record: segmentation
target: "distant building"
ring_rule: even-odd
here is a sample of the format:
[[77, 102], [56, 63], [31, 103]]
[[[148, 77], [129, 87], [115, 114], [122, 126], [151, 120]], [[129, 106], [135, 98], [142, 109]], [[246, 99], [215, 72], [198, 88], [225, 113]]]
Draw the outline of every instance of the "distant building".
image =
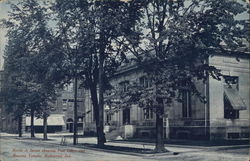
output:
[[[48, 125], [48, 132], [73, 132], [73, 126], [74, 114], [73, 116], [74, 108], [74, 87], [73, 83], [68, 85], [67, 85], [62, 89], [58, 89], [58, 97], [57, 99], [50, 110], [50, 116], [49, 116], [47, 121]], [[0, 96], [0, 131], [12, 133], [18, 133], [18, 123], [17, 119], [15, 119], [14, 115], [10, 113], [7, 113], [5, 108], [4, 107], [3, 99], [1, 95]], [[84, 109], [83, 102], [83, 92], [85, 91], [78, 87], [78, 104], [77, 102], [78, 110], [78, 125], [79, 133], [83, 133], [83, 107]], [[29, 115], [25, 115], [24, 114], [22, 123], [23, 129], [22, 127], [23, 132], [29, 132], [30, 130], [30, 117]], [[42, 133], [43, 131], [43, 119], [39, 118], [35, 118], [34, 122], [35, 130], [36, 133]], [[2, 90], [3, 86], [3, 76], [4, 72], [0, 70], [0, 90]]]
[[[54, 132], [73, 132], [74, 111], [74, 84], [72, 83], [68, 85], [65, 85], [63, 89], [58, 89], [58, 97], [57, 99], [50, 110], [50, 116], [49, 116], [47, 121], [48, 127], [48, 131], [49, 133]], [[83, 129], [83, 91], [82, 89], [78, 87], [78, 94], [77, 98], [78, 100], [77, 104], [78, 110], [78, 129], [79, 133], [82, 133]], [[43, 132], [43, 119], [38, 119], [36, 118], [34, 122], [35, 128], [35, 132]], [[25, 123], [26, 121], [25, 127], [26, 131], [30, 131], [30, 116], [26, 116]]]
[[[59, 91], [60, 95], [57, 100], [55, 106], [56, 111], [52, 111], [53, 114], [58, 113], [63, 114], [65, 123], [65, 126], [63, 127], [63, 131], [72, 132], [73, 132], [74, 111], [74, 87], [73, 83], [65, 87], [64, 90]], [[78, 125], [78, 130], [80, 134], [82, 130], [83, 132], [83, 118], [84, 108], [83, 104], [84, 100], [83, 95], [84, 90], [83, 89], [78, 87], [77, 103], [77, 107]]]
[[[207, 96], [208, 103], [204, 104], [189, 93], [183, 94], [184, 99], [184, 103], [174, 102], [171, 107], [165, 107], [165, 112], [168, 117], [164, 119], [164, 135], [166, 138], [185, 139], [240, 139], [249, 138], [250, 132], [250, 124], [249, 119], [250, 115], [249, 104], [250, 91], [249, 87], [250, 79], [250, 63], [249, 54], [244, 54], [240, 55], [233, 55], [229, 56], [225, 55], [210, 56], [207, 62], [221, 70], [224, 76], [223, 80], [218, 81], [210, 77], [206, 84], [199, 82], [196, 84], [198, 88], [203, 94]], [[135, 104], [130, 107], [130, 108], [118, 110], [112, 114], [110, 114], [109, 110], [106, 106], [104, 115], [106, 136], [111, 136], [115, 137], [119, 135], [123, 137], [148, 137], [153, 138], [155, 135], [155, 113], [149, 109], [144, 109]], [[145, 76], [142, 70], [138, 69], [135, 65], [130, 65], [121, 68], [110, 82], [115, 86], [127, 87], [125, 85], [131, 81], [136, 81], [142, 84], [146, 88], [149, 82]], [[85, 96], [84, 103], [86, 116], [85, 119], [85, 133], [93, 135], [95, 132], [95, 120], [89, 91], [85, 90]], [[229, 87], [226, 81], [234, 81], [233, 85]], [[115, 108], [117, 107], [111, 107], [111, 110]]]

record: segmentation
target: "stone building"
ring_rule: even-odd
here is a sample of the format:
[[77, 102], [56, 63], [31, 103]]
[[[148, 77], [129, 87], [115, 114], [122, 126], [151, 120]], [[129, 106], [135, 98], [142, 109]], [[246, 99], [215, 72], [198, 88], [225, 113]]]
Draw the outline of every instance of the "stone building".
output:
[[[208, 87], [209, 99], [208, 107], [209, 111], [209, 130], [211, 139], [220, 139], [243, 138], [249, 138], [250, 130], [250, 111], [249, 107], [250, 89], [250, 65], [249, 54], [244, 55], [238, 55], [236, 60], [236, 56], [218, 56], [210, 57], [209, 61], [211, 65], [215, 66], [221, 70], [225, 78], [221, 81], [217, 81], [213, 79], [209, 79]], [[233, 80], [234, 84], [230, 87], [224, 82]]]
[[[222, 80], [218, 81], [210, 77], [206, 83], [197, 82], [196, 85], [200, 92], [207, 97], [208, 103], [204, 104], [200, 102], [200, 100], [188, 93], [185, 94], [183, 103], [174, 102], [171, 107], [164, 107], [168, 117], [164, 118], [164, 134], [165, 138], [185, 139], [240, 139], [249, 138], [250, 130], [249, 113], [250, 115], [249, 102], [250, 91], [249, 87], [250, 79], [250, 63], [249, 54], [241, 54], [239, 55], [216, 55], [209, 57], [208, 62], [211, 65], [215, 66], [222, 71], [224, 76]], [[105, 107], [105, 111], [104, 115], [106, 136], [109, 138], [114, 138], [117, 136], [121, 136], [126, 138], [131, 137], [148, 137], [153, 138], [155, 135], [155, 113], [148, 109], [143, 109], [136, 104], [126, 109], [121, 109], [112, 114], [108, 113], [109, 108]], [[116, 75], [112, 78], [111, 83], [115, 86], [124, 86], [131, 81], [136, 81], [142, 83], [146, 86], [149, 82], [144, 75], [143, 71], [137, 68], [136, 64], [131, 64], [120, 68]], [[95, 121], [93, 113], [93, 109], [90, 98], [90, 94], [88, 90], [85, 90], [85, 96], [84, 103], [86, 116], [85, 118], [85, 133], [94, 134], [95, 132]], [[227, 82], [227, 81], [234, 81], [230, 87]]]

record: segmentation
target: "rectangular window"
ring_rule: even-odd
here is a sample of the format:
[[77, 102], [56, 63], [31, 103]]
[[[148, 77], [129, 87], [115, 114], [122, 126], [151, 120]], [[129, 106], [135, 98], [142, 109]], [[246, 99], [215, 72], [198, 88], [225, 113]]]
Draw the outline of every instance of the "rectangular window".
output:
[[62, 105], [66, 106], [67, 104], [67, 99], [63, 99], [62, 101]]
[[147, 76], [142, 76], [141, 78], [140, 76], [139, 82], [141, 86], [145, 88], [152, 87], [152, 80], [146, 77]]
[[122, 91], [123, 92], [124, 92], [128, 91], [129, 81], [122, 81], [124, 82], [120, 82], [119, 84]]
[[[224, 95], [224, 118], [227, 119], [238, 119], [239, 117], [239, 110], [235, 110], [232, 106], [230, 102], [226, 96], [225, 92]], [[226, 86], [225, 88], [227, 88]]]
[[144, 119], [147, 120], [153, 119], [153, 109], [148, 108], [144, 108], [146, 109], [143, 109], [144, 113]]
[[106, 116], [106, 124], [109, 125], [110, 125], [111, 118], [111, 114], [109, 113], [107, 113]]
[[182, 94], [182, 115], [185, 119], [186, 118], [192, 117], [192, 113], [191, 102], [191, 92], [187, 90], [184, 90]]
[[229, 119], [238, 119], [239, 117], [239, 111], [237, 110], [225, 110], [224, 113], [224, 118]]
[[236, 76], [223, 76], [224, 78], [224, 93], [223, 97], [224, 107], [224, 118], [227, 119], [238, 119], [239, 117], [239, 110], [244, 110], [245, 108], [245, 104], [241, 97], [239, 95], [239, 78]]
[[225, 75], [223, 76], [224, 80], [224, 85], [228, 87], [228, 88], [232, 88], [238, 90], [239, 90], [239, 77], [235, 76], [229, 76]]

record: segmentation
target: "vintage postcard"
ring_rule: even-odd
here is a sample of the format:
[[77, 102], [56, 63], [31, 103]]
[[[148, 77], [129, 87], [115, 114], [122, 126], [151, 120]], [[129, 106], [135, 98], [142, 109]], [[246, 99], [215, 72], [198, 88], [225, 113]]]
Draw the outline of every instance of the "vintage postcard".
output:
[[247, 0], [186, 0], [0, 0], [0, 161], [155, 161], [249, 161], [250, 113], [249, 101], [250, 93], [249, 11], [250, 5]]

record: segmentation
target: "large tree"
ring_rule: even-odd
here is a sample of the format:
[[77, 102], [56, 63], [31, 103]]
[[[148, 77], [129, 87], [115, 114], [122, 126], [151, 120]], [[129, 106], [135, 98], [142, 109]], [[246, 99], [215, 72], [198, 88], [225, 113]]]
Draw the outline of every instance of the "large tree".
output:
[[[50, 64], [50, 59], [55, 51], [54, 49], [52, 53], [54, 39], [47, 25], [48, 12], [47, 8], [43, 6], [34, 0], [26, 0], [16, 4], [12, 3], [10, 4], [11, 10], [6, 20], [2, 20], [3, 25], [7, 28], [8, 44], [5, 50], [5, 69], [6, 83], [9, 88], [5, 88], [6, 97], [5, 104], [11, 104], [15, 107], [19, 107], [18, 112], [22, 108], [21, 114], [29, 113], [31, 117], [31, 137], [34, 137], [34, 120], [35, 114], [40, 118], [42, 114], [46, 120], [47, 116], [48, 102], [55, 100], [55, 87], [56, 83], [53, 78], [57, 76], [53, 64]], [[46, 133], [43, 138], [47, 138]], [[51, 55], [47, 54], [51, 52]]]
[[144, 8], [142, 12], [143, 16], [138, 22], [134, 31], [140, 35], [139, 43], [129, 36], [126, 37], [126, 41], [120, 41], [120, 43], [127, 44], [127, 48], [133, 53], [139, 65], [143, 70], [152, 82], [152, 87], [146, 89], [139, 85], [136, 81], [127, 92], [120, 95], [120, 100], [122, 104], [137, 102], [143, 107], [153, 109], [156, 114], [156, 146], [155, 151], [160, 152], [165, 151], [163, 140], [163, 126], [164, 108], [164, 104], [171, 107], [171, 103], [176, 100], [182, 102], [182, 96], [184, 92], [189, 92], [198, 97], [203, 103], [206, 99], [196, 87], [196, 82], [201, 81], [205, 82], [209, 76], [219, 80], [221, 75], [219, 71], [215, 67], [211, 66], [207, 63], [208, 57], [215, 54], [229, 54], [237, 52], [237, 49], [242, 48], [248, 49], [245, 42], [249, 33], [247, 20], [237, 19], [239, 15], [246, 11], [247, 4], [242, 1], [241, 3], [231, 0], [223, 0], [219, 1], [215, 0], [180, 0], [176, 1], [168, 0], [146, 0]]
[[64, 64], [64, 69], [68, 69], [67, 76], [68, 79], [76, 78], [81, 80], [83, 86], [89, 89], [91, 94], [91, 98], [93, 106], [97, 131], [98, 145], [103, 146], [105, 142], [105, 138], [103, 130], [103, 103], [103, 94], [108, 86], [108, 79], [114, 72], [114, 71], [125, 58], [126, 49], [122, 47], [122, 44], [117, 44], [115, 39], [124, 39], [124, 34], [130, 34], [137, 18], [139, 17], [137, 13], [140, 5], [140, 3], [131, 2], [127, 3], [119, 1], [65, 1], [59, 0], [55, 3], [54, 8], [57, 14], [59, 31], [57, 36], [61, 38], [60, 42], [62, 49], [62, 55], [65, 59]]

